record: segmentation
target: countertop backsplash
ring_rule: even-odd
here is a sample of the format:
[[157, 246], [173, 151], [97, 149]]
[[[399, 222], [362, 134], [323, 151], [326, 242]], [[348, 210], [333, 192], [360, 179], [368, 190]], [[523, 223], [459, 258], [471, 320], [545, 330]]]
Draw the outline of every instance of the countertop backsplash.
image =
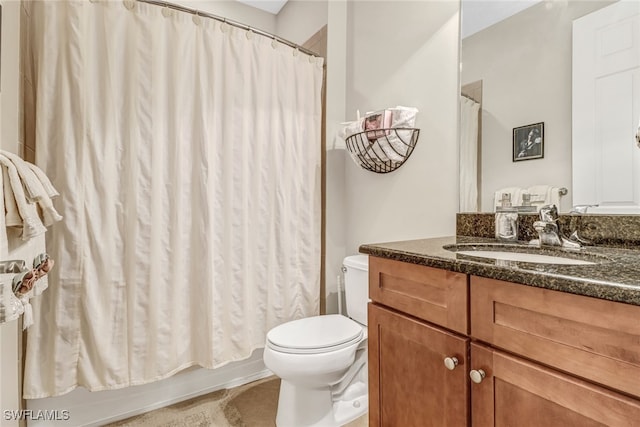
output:
[[[581, 238], [591, 241], [595, 246], [618, 247], [623, 248], [640, 249], [640, 215], [619, 215], [585, 214], [578, 215], [560, 214], [559, 219], [560, 228], [567, 237], [570, 233], [571, 220], [574, 220]], [[461, 236], [485, 238], [494, 238], [494, 231], [495, 213], [458, 213], [456, 219], [456, 235]], [[518, 241], [528, 241], [539, 237], [533, 228], [533, 223], [539, 219], [538, 214], [530, 213], [519, 213]]]

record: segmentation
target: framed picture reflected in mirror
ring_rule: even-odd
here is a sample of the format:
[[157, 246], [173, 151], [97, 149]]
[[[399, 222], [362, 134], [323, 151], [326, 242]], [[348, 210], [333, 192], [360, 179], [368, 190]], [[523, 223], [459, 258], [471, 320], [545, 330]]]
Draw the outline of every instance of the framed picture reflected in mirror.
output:
[[513, 147], [513, 162], [525, 160], [544, 158], [544, 122], [513, 128], [513, 139], [512, 143]]

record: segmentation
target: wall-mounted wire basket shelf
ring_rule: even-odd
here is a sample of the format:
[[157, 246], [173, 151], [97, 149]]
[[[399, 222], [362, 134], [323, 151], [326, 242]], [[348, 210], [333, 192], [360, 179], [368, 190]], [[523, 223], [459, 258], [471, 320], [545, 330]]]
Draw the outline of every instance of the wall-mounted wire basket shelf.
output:
[[385, 128], [383, 129], [367, 130], [347, 137], [345, 141], [348, 150], [354, 162], [363, 168], [370, 171], [378, 173], [388, 173], [393, 171], [400, 167], [409, 157], [413, 151], [417, 142], [420, 130], [415, 128]]

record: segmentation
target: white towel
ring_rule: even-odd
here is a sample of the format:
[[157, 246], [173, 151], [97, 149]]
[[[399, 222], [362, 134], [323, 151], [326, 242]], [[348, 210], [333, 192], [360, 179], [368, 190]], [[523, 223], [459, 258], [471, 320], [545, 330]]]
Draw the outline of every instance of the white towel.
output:
[[403, 130], [397, 128], [408, 128], [413, 129], [415, 125], [416, 116], [418, 112], [418, 108], [399, 106], [385, 110], [385, 114], [388, 118], [389, 124], [384, 127], [396, 129], [378, 138], [377, 143], [386, 157], [390, 160], [396, 162], [404, 161], [410, 146], [411, 139], [413, 135], [413, 130]]
[[0, 156], [4, 156], [13, 163], [20, 177], [20, 179], [24, 188], [24, 192], [28, 202], [38, 202], [43, 196], [48, 197], [39, 179], [35, 175], [22, 158], [10, 152], [4, 150], [0, 150]]
[[[10, 187], [9, 191], [13, 193], [19, 214], [22, 220], [22, 233], [20, 237], [24, 240], [28, 240], [46, 232], [46, 228], [40, 219], [35, 204], [28, 203], [24, 191], [20, 178], [15, 166], [7, 157], [0, 155], [0, 164], [7, 170], [9, 179]], [[5, 193], [8, 189], [4, 187]]]
[[405, 160], [413, 134], [412, 130], [377, 131], [373, 130], [365, 133], [367, 118], [379, 118], [376, 129], [401, 128], [414, 128], [418, 108], [398, 106], [375, 112], [367, 112], [364, 117], [352, 122], [342, 123], [343, 127], [336, 137], [338, 143], [345, 140], [354, 134], [358, 134], [356, 143], [358, 153], [350, 153], [356, 163], [360, 163], [357, 154], [359, 153], [375, 162], [401, 162]]
[[510, 194], [511, 198], [511, 206], [518, 206], [522, 205], [522, 194], [523, 190], [519, 187], [507, 187], [502, 189], [498, 190], [494, 193], [494, 207], [501, 207], [502, 194], [506, 193]]
[[47, 176], [40, 168], [33, 164], [28, 162], [24, 162], [28, 165], [40, 181], [49, 198], [53, 199], [54, 198], [60, 195], [57, 190], [56, 190]]
[[[22, 184], [25, 189], [25, 195], [28, 201], [37, 202], [41, 219], [45, 226], [49, 226], [56, 222], [62, 220], [62, 216], [58, 213], [54, 207], [49, 194], [59, 195], [44, 173], [36, 167], [30, 168], [30, 163], [25, 161], [17, 155], [0, 150], [0, 157], [3, 156], [14, 164]], [[45, 188], [43, 181], [35, 172], [34, 168], [43, 176], [48, 188]]]
[[[8, 255], [8, 239], [6, 227], [6, 223], [5, 208], [4, 197], [0, 197], [0, 259], [6, 259]], [[4, 182], [3, 178], [2, 167], [0, 167], [0, 190], [4, 191]]]
[[3, 177], [3, 193], [4, 207], [6, 212], [5, 217], [5, 227], [22, 227], [22, 219], [20, 216], [9, 178], [8, 169], [0, 165], [0, 169]]
[[525, 191], [530, 194], [531, 205], [536, 206], [537, 210], [546, 205], [556, 205], [557, 208], [560, 209], [560, 188], [547, 185], [538, 185], [527, 188]]

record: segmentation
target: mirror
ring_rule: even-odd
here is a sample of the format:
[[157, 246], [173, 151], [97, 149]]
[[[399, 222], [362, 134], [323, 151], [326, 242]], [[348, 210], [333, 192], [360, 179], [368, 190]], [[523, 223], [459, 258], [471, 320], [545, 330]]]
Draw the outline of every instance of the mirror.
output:
[[[560, 212], [567, 212], [572, 208], [574, 196], [572, 181], [574, 169], [572, 147], [572, 62], [573, 48], [572, 29], [573, 21], [612, 4], [616, 1], [590, 1], [556, 0], [507, 2], [474, 0], [462, 0], [461, 71], [460, 80], [463, 94], [478, 101], [481, 105], [477, 149], [477, 182], [478, 194], [477, 211], [488, 212], [494, 211], [494, 193], [499, 189], [510, 187], [528, 188], [535, 185], [546, 184], [568, 189], [567, 194], [560, 198]], [[515, 162], [520, 141], [516, 141], [516, 128], [526, 129], [540, 123], [544, 126], [542, 155]], [[461, 181], [466, 172], [464, 156], [463, 137], [465, 124], [461, 112]], [[478, 23], [478, 18], [488, 19], [494, 10], [502, 13], [501, 20], [495, 24]], [[461, 201], [461, 211], [476, 211], [464, 208]]]

